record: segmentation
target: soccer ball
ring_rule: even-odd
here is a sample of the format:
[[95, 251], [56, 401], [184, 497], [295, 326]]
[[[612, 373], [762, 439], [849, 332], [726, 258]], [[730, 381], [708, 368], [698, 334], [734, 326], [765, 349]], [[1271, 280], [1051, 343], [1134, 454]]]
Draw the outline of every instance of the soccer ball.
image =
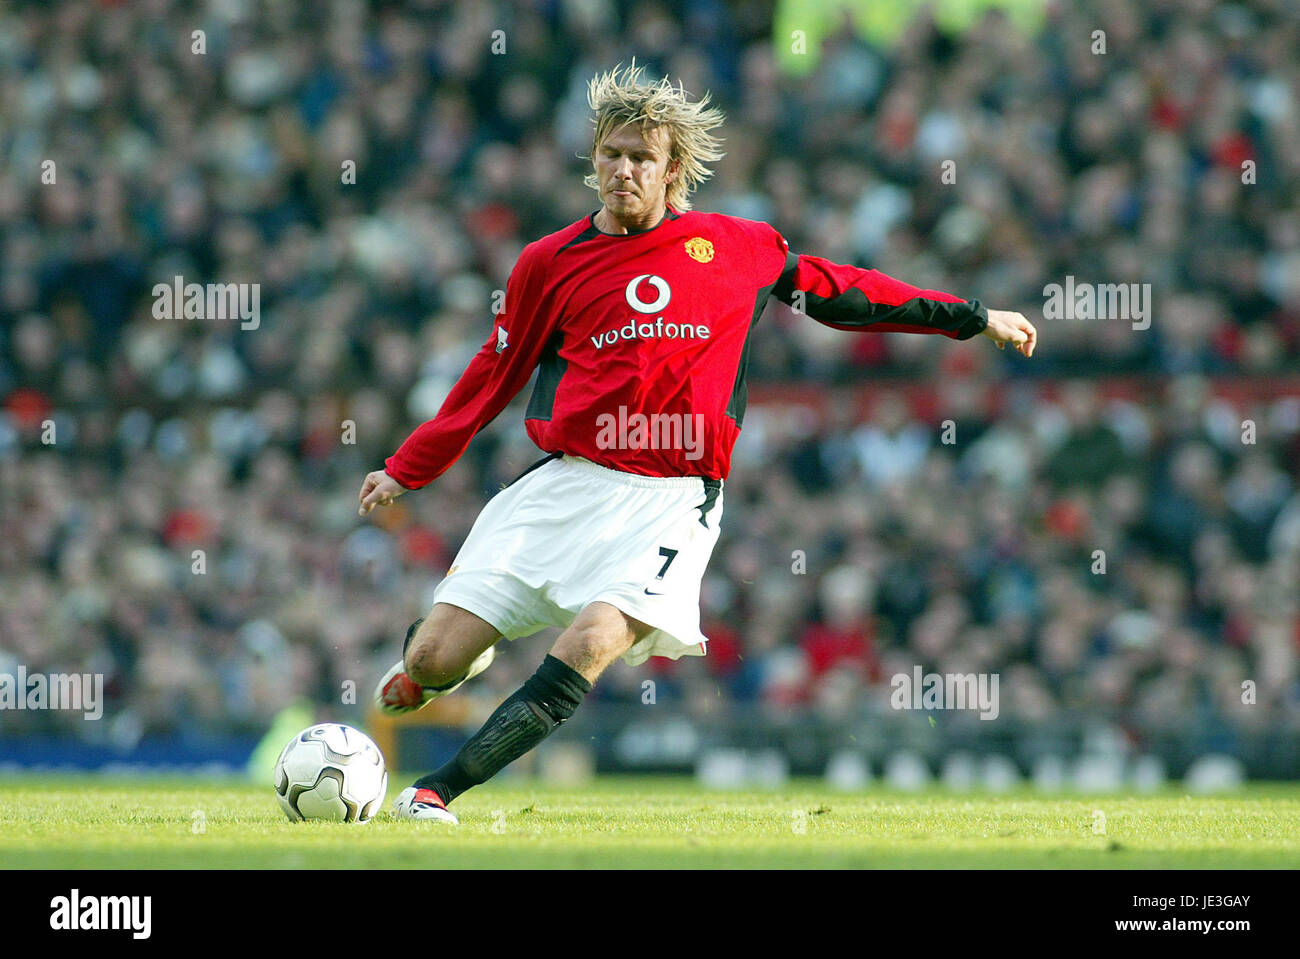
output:
[[373, 741], [356, 729], [342, 724], [328, 723], [312, 726], [296, 736], [285, 746], [276, 763], [274, 777], [275, 792], [280, 805], [291, 821], [324, 820], [365, 823], [371, 819], [385, 798], [387, 775], [383, 756]]

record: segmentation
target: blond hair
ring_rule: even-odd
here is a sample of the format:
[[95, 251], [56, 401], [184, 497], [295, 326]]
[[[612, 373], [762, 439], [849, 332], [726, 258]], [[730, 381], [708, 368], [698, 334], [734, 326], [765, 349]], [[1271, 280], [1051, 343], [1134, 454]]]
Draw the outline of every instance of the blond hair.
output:
[[[669, 133], [670, 145], [669, 161], [679, 163], [678, 174], [666, 187], [666, 203], [674, 208], [683, 211], [691, 209], [690, 194], [714, 172], [705, 164], [722, 160], [721, 139], [707, 132], [722, 124], [724, 116], [721, 110], [709, 107], [709, 93], [696, 101], [689, 101], [683, 86], [674, 86], [666, 76], [657, 81], [646, 81], [644, 71], [634, 61], [625, 69], [621, 64], [591, 80], [588, 86], [588, 102], [593, 112], [592, 158], [605, 136], [629, 123], [639, 123], [643, 133], [649, 127], [664, 126]], [[599, 180], [593, 171], [583, 179], [586, 185], [599, 191]]]

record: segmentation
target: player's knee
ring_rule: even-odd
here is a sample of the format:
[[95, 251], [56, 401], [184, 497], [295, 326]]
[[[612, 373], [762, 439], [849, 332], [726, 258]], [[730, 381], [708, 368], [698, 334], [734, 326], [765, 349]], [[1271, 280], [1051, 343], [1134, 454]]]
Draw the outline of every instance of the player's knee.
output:
[[572, 645], [582, 658], [594, 661], [606, 661], [614, 659], [624, 651], [627, 642], [623, 636], [608, 630], [601, 630], [593, 626], [578, 631], [574, 637]]
[[465, 668], [448, 656], [434, 637], [417, 635], [406, 650], [405, 662], [407, 675], [417, 684], [427, 687], [443, 686], [453, 682], [465, 673]]
[[624, 629], [611, 627], [608, 623], [593, 622], [579, 625], [562, 638], [553, 651], [554, 655], [568, 663], [580, 673], [589, 678], [600, 673], [606, 667], [627, 652], [635, 638]]

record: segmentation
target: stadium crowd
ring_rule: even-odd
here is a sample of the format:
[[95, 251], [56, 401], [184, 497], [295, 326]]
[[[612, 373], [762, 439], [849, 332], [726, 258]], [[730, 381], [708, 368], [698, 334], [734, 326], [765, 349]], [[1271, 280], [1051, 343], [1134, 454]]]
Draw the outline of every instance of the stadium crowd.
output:
[[[596, 70], [633, 57], [713, 97], [727, 111], [726, 156], [694, 206], [773, 222], [795, 248], [1026, 313], [1041, 331], [1032, 361], [975, 339], [837, 333], [774, 303], [755, 330], [750, 408], [726, 490], [723, 532], [703, 592], [708, 658], [612, 670], [595, 697], [637, 702], [644, 678], [700, 716], [721, 707], [838, 716], [888, 708], [890, 676], [913, 669], [1001, 674], [1002, 714], [1035, 721], [1070, 710], [1112, 716], [1134, 733], [1187, 723], [1300, 727], [1300, 27], [1285, 2], [1047, 3], [1033, 29], [1011, 24], [995, 5], [961, 32], [943, 32], [922, 12], [887, 46], [857, 32], [848, 17], [792, 72], [770, 27], [782, 4], [587, 0], [290, 4], [55, 1], [5, 4], [0, 18], [0, 670], [103, 672], [108, 680], [107, 732], [62, 715], [6, 714], [7, 729], [53, 726], [127, 742], [153, 731], [261, 728], [295, 694], [335, 704], [353, 682], [363, 703], [489, 495], [540, 456], [522, 433], [523, 394], [436, 484], [359, 520], [358, 486], [439, 403], [490, 329], [492, 304], [522, 246], [597, 209], [581, 177], [589, 147], [584, 84]], [[1045, 285], [1077, 282], [1151, 284], [1151, 321], [1042, 319]], [[155, 318], [153, 288], [178, 276], [192, 283], [259, 283], [259, 320]], [[524, 679], [536, 657], [507, 651], [468, 694], [499, 698]]]

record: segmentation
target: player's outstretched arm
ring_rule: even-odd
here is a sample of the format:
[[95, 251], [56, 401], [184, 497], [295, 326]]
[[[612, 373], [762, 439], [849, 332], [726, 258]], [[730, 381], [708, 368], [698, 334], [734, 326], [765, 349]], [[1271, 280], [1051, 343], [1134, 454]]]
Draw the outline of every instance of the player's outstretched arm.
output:
[[1027, 358], [1031, 356], [1035, 347], [1037, 335], [1035, 327], [1019, 312], [988, 309], [988, 326], [981, 332], [996, 343], [999, 349], [1003, 349], [1006, 343], [1011, 342], [1018, 351]]
[[771, 295], [822, 324], [847, 331], [898, 332], [936, 334], [959, 340], [969, 339], [984, 331], [988, 321], [986, 308], [977, 300], [968, 300], [942, 291], [919, 288], [877, 271], [833, 262], [818, 256], [792, 253], [784, 239], [774, 229], [770, 235], [777, 241], [766, 252], [783, 255], [784, 267], [772, 288]]
[[367, 474], [359, 495], [360, 502], [359, 515], [364, 517], [376, 506], [390, 505], [393, 500], [408, 490], [381, 469]]

